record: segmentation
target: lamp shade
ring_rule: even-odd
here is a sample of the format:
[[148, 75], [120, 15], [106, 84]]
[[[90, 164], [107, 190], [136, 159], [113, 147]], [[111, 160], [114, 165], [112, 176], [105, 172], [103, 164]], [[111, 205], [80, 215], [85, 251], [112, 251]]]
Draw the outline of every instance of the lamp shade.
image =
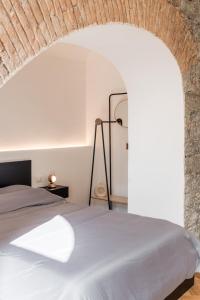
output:
[[50, 174], [48, 177], [48, 183], [49, 181], [48, 187], [53, 188], [57, 187], [56, 186], [56, 178], [55, 174]]

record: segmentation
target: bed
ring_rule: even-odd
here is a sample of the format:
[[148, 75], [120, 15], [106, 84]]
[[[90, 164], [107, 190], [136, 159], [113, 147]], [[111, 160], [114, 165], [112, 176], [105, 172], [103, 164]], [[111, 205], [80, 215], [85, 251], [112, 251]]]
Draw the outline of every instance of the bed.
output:
[[[182, 228], [166, 221], [110, 211], [94, 207], [83, 207], [68, 203], [61, 198], [43, 189], [32, 188], [23, 182], [28, 177], [24, 176], [23, 180], [16, 180], [16, 184], [9, 185], [9, 178], [6, 184], [1, 185], [0, 194], [0, 300], [151, 300], [178, 299], [193, 283], [193, 276], [198, 265], [199, 257], [195, 244], [196, 240]], [[30, 173], [30, 166], [21, 167], [19, 162], [16, 177], [21, 168], [26, 169], [24, 173]], [[0, 182], [1, 180], [1, 163], [0, 165]]]

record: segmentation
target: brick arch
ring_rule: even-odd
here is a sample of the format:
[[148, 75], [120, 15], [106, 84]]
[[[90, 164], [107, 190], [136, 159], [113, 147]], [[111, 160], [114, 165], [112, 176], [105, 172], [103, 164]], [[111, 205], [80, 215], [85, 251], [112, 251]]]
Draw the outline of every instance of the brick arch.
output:
[[36, 55], [44, 48], [50, 45], [59, 38], [66, 35], [70, 32], [94, 24], [104, 24], [112, 22], [117, 22], [131, 24], [141, 27], [153, 33], [164, 41], [176, 58], [183, 73], [187, 71], [197, 52], [197, 48], [185, 19], [177, 9], [166, 0], [52, 0], [2, 0], [0, 3], [0, 82], [1, 86], [8, 78], [27, 61]]

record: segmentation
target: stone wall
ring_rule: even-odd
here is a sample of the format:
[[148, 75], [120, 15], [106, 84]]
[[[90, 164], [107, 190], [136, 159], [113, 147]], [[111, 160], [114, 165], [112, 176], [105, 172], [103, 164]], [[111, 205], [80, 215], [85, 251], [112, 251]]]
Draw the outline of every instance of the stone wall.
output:
[[180, 10], [184, 15], [198, 44], [199, 50], [197, 54], [197, 60], [183, 77], [184, 81], [185, 97], [185, 227], [196, 234], [200, 239], [200, 45], [200, 0], [174, 0], [169, 1]]
[[52, 0], [0, 0], [0, 86], [6, 83], [9, 78], [27, 62], [58, 39], [72, 31], [94, 24], [104, 24], [112, 22], [116, 22], [132, 24], [150, 31], [163, 40], [168, 47], [175, 56], [183, 74], [184, 82], [186, 108], [185, 117], [185, 219], [186, 227], [200, 236], [200, 147], [199, 143], [200, 135], [200, 57], [199, 53], [200, 33], [200, 4], [199, 0]]

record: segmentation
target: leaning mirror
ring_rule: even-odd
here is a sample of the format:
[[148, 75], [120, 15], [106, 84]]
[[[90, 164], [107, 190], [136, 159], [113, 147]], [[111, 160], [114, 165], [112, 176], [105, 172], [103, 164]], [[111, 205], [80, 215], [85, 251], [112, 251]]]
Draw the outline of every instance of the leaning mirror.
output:
[[128, 128], [128, 100], [127, 99], [120, 101], [116, 106], [114, 112], [114, 118], [117, 123], [123, 127]]

